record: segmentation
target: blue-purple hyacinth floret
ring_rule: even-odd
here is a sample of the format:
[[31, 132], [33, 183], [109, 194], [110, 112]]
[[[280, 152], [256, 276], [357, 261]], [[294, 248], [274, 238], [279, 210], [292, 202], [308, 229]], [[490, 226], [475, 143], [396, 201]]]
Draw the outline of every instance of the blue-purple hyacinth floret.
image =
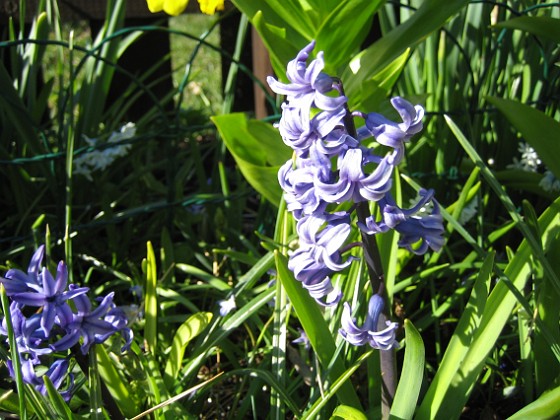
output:
[[[269, 76], [267, 80], [273, 91], [287, 98], [282, 107], [282, 118], [277, 126], [284, 142], [294, 150], [294, 156], [281, 167], [278, 177], [288, 209], [298, 222], [299, 248], [289, 253], [289, 266], [295, 276], [316, 300], [323, 305], [335, 305], [341, 298], [341, 293], [335, 291], [331, 283], [332, 275], [347, 267], [354, 257], [343, 257], [341, 250], [351, 248], [345, 244], [351, 233], [350, 214], [337, 211], [340, 204], [349, 203], [345, 208], [353, 210], [356, 203], [377, 202], [382, 220], [376, 221], [372, 216], [359, 225], [364, 234], [377, 234], [394, 228], [400, 235], [399, 245], [421, 255], [430, 248], [438, 252], [443, 245], [443, 221], [432, 192], [421, 190], [420, 202], [411, 209], [400, 209], [391, 195], [393, 170], [404, 158], [405, 144], [422, 129], [423, 108], [398, 97], [391, 99], [391, 103], [402, 121], [395, 122], [378, 113], [349, 112], [341, 81], [324, 73], [325, 66], [322, 52], [317, 53], [316, 58], [307, 63], [316, 43], [311, 42], [288, 64], [286, 76], [288, 83], [282, 83]], [[344, 335], [349, 342], [358, 343], [357, 336], [366, 337], [353, 323], [346, 311]], [[429, 204], [432, 212], [420, 211]], [[375, 331], [376, 326], [363, 331]]]
[[[45, 253], [45, 246], [40, 246], [34, 254], [26, 273], [17, 269], [10, 269], [0, 279], [11, 302], [10, 309], [14, 333], [22, 365], [24, 381], [33, 385], [42, 393], [46, 392], [43, 381], [35, 375], [35, 368], [45, 362], [44, 358], [51, 358], [58, 352], [66, 350], [82, 341], [81, 350], [85, 355], [93, 343], [102, 343], [110, 336], [119, 332], [125, 341], [124, 349], [131, 345], [132, 335], [125, 313], [113, 304], [113, 292], [101, 299], [101, 304], [94, 310], [87, 294], [90, 289], [72, 284], [68, 285], [68, 274], [66, 265], [62, 261], [58, 264], [56, 275], [52, 275], [48, 269], [42, 265]], [[68, 363], [59, 359], [52, 363], [46, 373], [57, 389], [67, 376]], [[0, 335], [7, 335], [6, 322], [4, 318], [0, 330]], [[71, 385], [68, 390], [62, 396], [69, 396]], [[70, 301], [78, 312], [71, 309]]]
[[341, 292], [336, 290], [332, 287], [330, 276], [335, 273], [344, 269], [353, 261], [351, 256], [344, 261], [339, 250], [346, 240], [351, 230], [349, 214], [343, 212], [327, 214], [328, 213], [306, 216], [297, 222], [297, 231], [299, 235], [299, 247], [294, 251], [290, 253], [288, 265], [289, 269], [293, 271], [296, 279], [302, 282], [303, 286], [318, 303], [325, 306], [331, 306], [337, 304], [342, 296]]
[[388, 321], [379, 330], [379, 319], [384, 307], [383, 298], [375, 293], [370, 299], [368, 306], [368, 312], [362, 327], [356, 326], [355, 321], [352, 317], [350, 305], [345, 301], [341, 321], [342, 327], [339, 331], [343, 338], [351, 344], [358, 346], [369, 344], [373, 349], [386, 350], [399, 346], [396, 340], [396, 332], [399, 323]]

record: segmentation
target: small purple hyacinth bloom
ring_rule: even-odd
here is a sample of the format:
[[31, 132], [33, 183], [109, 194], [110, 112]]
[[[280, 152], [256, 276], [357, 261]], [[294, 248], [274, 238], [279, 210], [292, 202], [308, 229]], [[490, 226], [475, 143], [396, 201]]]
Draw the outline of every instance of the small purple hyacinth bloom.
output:
[[17, 269], [12, 269], [8, 270], [4, 277], [0, 277], [0, 282], [5, 286], [6, 294], [10, 297], [16, 293], [20, 293], [34, 291], [38, 291], [40, 287], [39, 273], [41, 264], [45, 253], [45, 246], [41, 245], [34, 253], [28, 267], [27, 274]]
[[[70, 378], [70, 383], [66, 391], [59, 391], [60, 394], [65, 401], [69, 401], [71, 396], [73, 385], [73, 375], [68, 373], [69, 363], [67, 359], [59, 359], [52, 363], [48, 370], [42, 375], [38, 377], [35, 371], [35, 366], [38, 365], [31, 360], [21, 360], [22, 372], [23, 381], [33, 386], [43, 395], [47, 395], [47, 389], [43, 379], [46, 375], [51, 381], [55, 389], [58, 390], [61, 386], [67, 376]], [[15, 378], [12, 361], [7, 361], [8, 369], [11, 376]]]
[[288, 268], [293, 272], [296, 279], [302, 282], [303, 286], [318, 303], [325, 306], [335, 305], [343, 295], [338, 291], [334, 297], [324, 302], [321, 300], [334, 291], [329, 276], [335, 272], [341, 271], [355, 259], [350, 256], [346, 261], [342, 261], [340, 250], [351, 231], [349, 215], [343, 211], [331, 214], [311, 215], [303, 217], [297, 224], [297, 229], [299, 236], [299, 248], [289, 254]]
[[[398, 207], [390, 194], [387, 194], [380, 202], [381, 211], [384, 219], [379, 223], [375, 222], [372, 215], [366, 219], [365, 224], [359, 223], [361, 230], [368, 234], [373, 234], [387, 231], [393, 229], [400, 233], [399, 246], [403, 247], [414, 253], [419, 255], [423, 254], [430, 248], [434, 251], [438, 252], [444, 245], [444, 234], [443, 219], [440, 212], [438, 203], [433, 198], [434, 190], [426, 190], [422, 189], [418, 192], [421, 198], [415, 206], [409, 209], [402, 209]], [[433, 203], [433, 211], [429, 214], [423, 214], [419, 211], [431, 200]], [[413, 246], [420, 241], [420, 246]]]
[[309, 109], [298, 106], [294, 106], [283, 102], [282, 107], [283, 111], [281, 120], [277, 126], [285, 144], [294, 150], [298, 156], [304, 154], [311, 146], [330, 134], [335, 128], [343, 126], [343, 120], [346, 114], [346, 110], [342, 107], [334, 112], [320, 112], [310, 119], [309, 113]]
[[91, 345], [102, 343], [111, 335], [119, 331], [119, 328], [103, 318], [109, 313], [113, 306], [113, 301], [114, 291], [105, 296], [102, 300], [98, 307], [92, 311], [91, 303], [87, 297], [83, 295], [77, 296], [74, 300], [78, 313], [65, 313], [61, 320], [61, 325], [66, 331], [66, 335], [51, 346], [53, 350], [58, 351], [67, 350], [79, 342], [80, 338], [84, 339], [80, 349], [84, 355], [88, 353]]
[[395, 97], [391, 99], [391, 103], [401, 117], [403, 123], [396, 123], [377, 113], [369, 113], [366, 117], [365, 126], [360, 131], [361, 134], [368, 132], [375, 137], [376, 141], [383, 145], [393, 148], [396, 152], [394, 164], [398, 164], [402, 159], [404, 152], [404, 143], [408, 141], [413, 135], [421, 131], [423, 127], [422, 119], [424, 115], [424, 110], [422, 106], [418, 105], [414, 106], [409, 102], [400, 97]]
[[104, 318], [104, 322], [105, 321], [114, 326], [124, 340], [124, 344], [121, 348], [121, 352], [129, 350], [133, 339], [133, 334], [132, 329], [128, 327], [129, 321], [129, 317], [126, 312], [125, 308], [119, 307], [113, 304], [112, 303], [112, 307]]
[[295, 59], [288, 63], [286, 75], [288, 79], [291, 83], [287, 84], [282, 83], [269, 76], [267, 79], [268, 84], [275, 93], [287, 96], [288, 101], [298, 101], [303, 112], [309, 114], [312, 104], [322, 110], [331, 111], [335, 111], [343, 107], [347, 100], [345, 96], [331, 97], [326, 94], [333, 90], [333, 79], [322, 71], [324, 67], [323, 53], [319, 52], [316, 59], [311, 61], [308, 67], [306, 62], [310, 53], [315, 48], [315, 42], [314, 40], [298, 53]]
[[[316, 179], [315, 186], [317, 196], [329, 203], [339, 203], [347, 201], [359, 202], [367, 200], [373, 201], [377, 201], [383, 198], [390, 189], [392, 184], [391, 180], [393, 167], [388, 157], [380, 158], [358, 148], [347, 149], [343, 154], [338, 157], [339, 180], [333, 183], [326, 183]], [[369, 163], [377, 163], [377, 166], [371, 174], [364, 173], [363, 167]]]
[[[35, 363], [39, 363], [39, 356], [53, 352], [46, 344], [48, 337], [40, 327], [41, 315], [35, 314], [28, 318], [25, 317], [21, 311], [19, 306], [16, 302], [12, 302], [10, 306], [10, 312], [14, 333], [16, 340], [18, 353], [22, 354], [25, 353], [29, 354], [32, 359]], [[5, 317], [0, 328], [0, 334], [8, 336]]]
[[69, 291], [65, 291], [68, 278], [67, 266], [62, 261], [58, 264], [56, 280], [52, 275], [44, 266], [39, 276], [40, 282], [40, 287], [33, 291], [16, 293], [11, 296], [14, 301], [22, 305], [37, 307], [42, 307], [41, 326], [47, 337], [53, 326], [57, 315], [62, 316], [71, 311], [67, 301], [73, 299], [77, 296], [85, 294], [90, 290], [87, 287], [73, 288]]
[[355, 321], [352, 317], [350, 305], [345, 301], [341, 320], [342, 328], [338, 331], [346, 341], [353, 345], [360, 346], [368, 343], [372, 348], [382, 350], [388, 350], [399, 346], [396, 337], [396, 331], [398, 327], [398, 323], [389, 321], [386, 321], [385, 329], [379, 330], [379, 319], [384, 307], [383, 297], [375, 293], [370, 299], [368, 306], [368, 313], [362, 327], [356, 326]]
[[299, 334], [300, 332], [300, 337], [297, 338], [292, 341], [293, 344], [303, 344], [306, 350], [309, 350], [311, 346], [310, 341], [307, 335], [303, 329], [298, 328]]

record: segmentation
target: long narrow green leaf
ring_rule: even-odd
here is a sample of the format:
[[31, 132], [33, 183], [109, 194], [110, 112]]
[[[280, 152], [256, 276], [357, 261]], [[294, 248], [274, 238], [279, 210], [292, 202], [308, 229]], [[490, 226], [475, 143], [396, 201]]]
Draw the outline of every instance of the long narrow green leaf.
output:
[[500, 22], [493, 26], [500, 28], [505, 28], [525, 31], [537, 36], [546, 38], [560, 44], [560, 19], [544, 16], [520, 16], [506, 21]]
[[137, 402], [130, 393], [128, 384], [125, 384], [121, 377], [116, 370], [104, 346], [95, 346], [95, 350], [98, 364], [98, 369], [100, 377], [123, 414], [129, 418], [135, 415], [139, 412], [139, 407], [137, 406]]
[[[498, 109], [522, 135], [524, 139], [532, 146], [548, 169], [554, 173], [556, 177], [560, 178], [560, 142], [558, 141], [560, 130], [560, 123], [542, 112], [530, 106], [512, 100], [489, 97], [488, 101], [498, 108]], [[560, 22], [558, 25], [560, 29]]]
[[420, 391], [424, 374], [425, 356], [425, 351], [423, 341], [421, 336], [412, 323], [407, 318], [404, 323], [406, 344], [401, 377], [398, 384], [392, 406], [390, 412], [390, 418], [397, 419], [412, 419], [414, 414]]
[[157, 268], [154, 250], [152, 244], [148, 240], [147, 245], [147, 257], [145, 261], [145, 274], [146, 278], [145, 297], [144, 308], [145, 306], [145, 317], [144, 336], [149, 351], [155, 356], [157, 349], [157, 314], [158, 308], [156, 288], [157, 288]]
[[[480, 324], [476, 330], [467, 352], [443, 398], [441, 404], [430, 410], [432, 414], [444, 414], [450, 417], [458, 417], [475, 384], [477, 378], [484, 366], [487, 356], [494, 346], [517, 301], [516, 297], [509, 289], [504, 280], [500, 280], [491, 292], [484, 309]], [[513, 282], [513, 286], [518, 290], [523, 290], [527, 280], [532, 271], [531, 259], [534, 253], [525, 238], [504, 271], [505, 277]], [[558, 236], [560, 232], [560, 197], [555, 202], [551, 204], [539, 218], [539, 228], [542, 233], [543, 249], [545, 253], [554, 241], [559, 241]], [[426, 405], [431, 406], [431, 401], [424, 401]]]
[[191, 315], [177, 330], [174, 336], [164, 374], [164, 382], [169, 389], [172, 389], [178, 373], [180, 371], [183, 361], [184, 352], [186, 347], [190, 341], [201, 333], [209, 324], [212, 318], [212, 313], [206, 312], [202, 312]]
[[[310, 409], [304, 413], [302, 420], [313, 419], [317, 417], [320, 411], [329, 400], [336, 394], [340, 400], [339, 394], [342, 387], [349, 384], [348, 381], [353, 373], [373, 354], [373, 350], [369, 350], [369, 351], [360, 356], [353, 365], [339, 376], [325, 392], [322, 398], [316, 401]], [[349, 407], [362, 411], [353, 405]]]
[[476, 166], [480, 168], [482, 175], [500, 200], [508, 212], [512, 220], [516, 222], [517, 226], [522, 233], [528, 244], [531, 248], [534, 255], [542, 265], [546, 275], [551, 284], [560, 295], [560, 279], [545, 256], [539, 239], [537, 239], [530, 228], [517, 211], [516, 207], [507, 193], [470, 143], [466, 138], [457, 125], [446, 115], [445, 118], [447, 124], [465, 151]]
[[[333, 357], [336, 350], [336, 346], [331, 333], [325, 320], [316, 303], [294, 278], [292, 272], [288, 269], [286, 257], [277, 252], [275, 256], [278, 277], [286, 291], [302, 325], [317, 356], [321, 363], [325, 368], [332, 363], [332, 365], [329, 376], [333, 382], [342, 375], [345, 371], [342, 359], [336, 358], [333, 362]], [[350, 382], [342, 383], [337, 395], [340, 402], [345, 405], [349, 405], [357, 408], [361, 407], [359, 400], [353, 387]]]
[[391, 31], [358, 55], [352, 60], [342, 76], [346, 92], [351, 100], [355, 95], [360, 96], [360, 90], [365, 82], [399, 56], [408, 48], [412, 47], [443, 25], [448, 19], [468, 4], [468, 0], [428, 0], [423, 2], [418, 10], [414, 13], [412, 17]]
[[[330, 11], [329, 16], [322, 22], [321, 26], [313, 37], [317, 40], [316, 51], [326, 51], [325, 61], [326, 69], [326, 73], [335, 72], [342, 66], [347, 64], [350, 57], [359, 50], [360, 45], [370, 29], [373, 16], [384, 0], [348, 0], [344, 1], [340, 1], [337, 7]], [[352, 26], [346, 23], [352, 20]]]
[[56, 389], [50, 379], [46, 374], [42, 378], [46, 387], [49, 399], [53, 406], [56, 411], [57, 415], [59, 419], [72, 420], [74, 417], [72, 412], [67, 404]]
[[339, 405], [333, 412], [331, 418], [340, 418], [346, 420], [367, 420], [367, 416], [361, 411], [355, 408], [343, 405]]
[[509, 420], [537, 420], [557, 418], [560, 414], [560, 386], [550, 391], [544, 393], [536, 400], [507, 419]]
[[182, 380], [190, 377], [214, 346], [234, 331], [238, 327], [250, 317], [254, 315], [260, 308], [272, 300], [275, 294], [275, 289], [267, 289], [233, 313], [229, 317], [221, 326], [218, 330], [212, 332], [202, 346], [198, 348], [182, 371]]
[[419, 418], [433, 418], [438, 411], [438, 408], [442, 402], [450, 385], [458, 370], [468, 350], [481, 319], [486, 303], [489, 291], [491, 277], [494, 259], [494, 254], [489, 254], [486, 258], [474, 284], [470, 297], [448, 346], [441, 363], [429, 389], [428, 390], [418, 411]]
[[279, 204], [282, 192], [277, 180], [277, 174], [280, 166], [290, 158], [292, 152], [283, 142], [277, 130], [270, 125], [257, 121], [249, 121], [244, 114], [238, 113], [213, 117], [212, 121], [216, 124], [220, 134], [230, 152], [234, 157], [239, 168], [244, 176], [254, 189], [277, 207]]
[[10, 306], [7, 294], [3, 283], [0, 283], [0, 297], [8, 338], [10, 345], [10, 354], [15, 374], [16, 386], [18, 394], [19, 406], [19, 414], [22, 419], [27, 419], [27, 413], [25, 399], [24, 384], [22, 374], [21, 360], [19, 356], [18, 347], [14, 331], [10, 310]]

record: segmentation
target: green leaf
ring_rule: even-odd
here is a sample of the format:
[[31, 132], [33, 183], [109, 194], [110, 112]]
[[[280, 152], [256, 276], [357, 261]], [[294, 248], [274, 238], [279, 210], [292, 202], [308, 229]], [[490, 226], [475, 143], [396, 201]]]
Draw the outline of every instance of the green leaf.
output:
[[130, 394], [128, 384], [125, 384], [121, 377], [116, 370], [106, 350], [103, 346], [95, 346], [95, 350], [98, 364], [98, 368], [99, 374], [105, 385], [121, 411], [125, 417], [130, 418], [137, 414], [140, 410], [135, 399]]
[[299, 50], [298, 45], [303, 46], [308, 41], [304, 38], [300, 39], [288, 36], [286, 29], [267, 22], [260, 11], [251, 21], [259, 33], [269, 53], [273, 69], [280, 79], [286, 81], [285, 75], [287, 63], [295, 57]]
[[174, 336], [164, 374], [164, 380], [167, 387], [171, 389], [181, 368], [184, 354], [187, 344], [194, 338], [204, 331], [209, 324], [212, 318], [212, 313], [208, 312], [201, 312], [192, 315], [178, 328]]
[[[439, 28], [453, 15], [468, 4], [468, 0], [428, 0], [423, 2], [413, 16], [385, 35], [379, 40], [356, 56], [352, 60], [342, 76], [346, 92], [351, 100], [354, 96], [359, 94], [364, 82], [370, 79], [381, 69], [385, 67], [404, 52], [408, 48], [412, 47], [423, 40], [428, 35]], [[355, 106], [351, 102], [351, 107]]]
[[[306, 412], [302, 418], [302, 420], [312, 420], [317, 418], [323, 406], [333, 397], [335, 393], [340, 397], [339, 391], [341, 386], [348, 385], [348, 381], [353, 373], [373, 354], [373, 350], [369, 350], [369, 351], [360, 356], [352, 365], [351, 367], [341, 374], [323, 394], [321, 398], [316, 401], [310, 409]], [[354, 412], [362, 412], [357, 407]], [[347, 406], [344, 403], [343, 406]]]
[[[518, 300], [516, 295], [510, 291], [510, 287], [523, 291], [533, 267], [532, 260], [534, 251], [525, 238], [504, 270], [503, 277], [495, 286], [489, 296], [483, 312], [479, 326], [474, 331], [472, 340], [464, 357], [459, 365], [455, 364], [458, 369], [449, 387], [441, 390], [446, 394], [437, 396], [441, 401], [440, 405], [435, 404], [426, 397], [423, 403], [432, 414], [428, 418], [438, 414], [448, 416], [452, 418], [459, 416], [484, 366], [489, 353], [494, 347]], [[559, 241], [558, 236], [560, 232], [560, 197], [541, 214], [539, 221], [539, 229], [542, 233], [543, 251], [547, 252], [554, 241]]]
[[557, 418], [560, 413], [560, 386], [548, 392], [543, 393], [539, 398], [516, 413], [507, 419], [509, 420], [536, 420]]
[[560, 179], [560, 142], [558, 142], [560, 130], [560, 123], [542, 112], [532, 107], [512, 100], [489, 97], [488, 101], [498, 108], [498, 109], [520, 133], [523, 137], [535, 150], [543, 162], [556, 177]]
[[57, 418], [62, 419], [72, 420], [74, 417], [69, 407], [56, 389], [47, 375], [43, 375], [42, 378], [46, 387], [48, 395], [49, 400], [53, 406], [57, 414]]
[[255, 190], [272, 203], [278, 207], [282, 193], [277, 178], [277, 173], [281, 165], [291, 157], [292, 151], [283, 142], [277, 130], [265, 123], [255, 120], [248, 120], [244, 114], [239, 113], [212, 117], [212, 120], [216, 125], [228, 149], [235, 159], [243, 175]]
[[243, 0], [233, 0], [233, 2], [239, 10], [248, 15], [252, 23], [256, 15], [261, 14], [269, 22], [277, 26], [289, 27], [293, 31], [310, 40], [315, 32], [314, 25], [310, 17], [312, 10], [305, 8], [304, 2], [297, 0], [269, 0], [265, 1]]
[[339, 418], [347, 420], [367, 420], [367, 417], [362, 411], [352, 407], [344, 405], [340, 405], [333, 411], [331, 419], [335, 418]]
[[406, 343], [402, 372], [404, 373], [401, 377], [398, 384], [390, 413], [390, 418], [397, 419], [412, 419], [418, 399], [424, 374], [425, 352], [422, 337], [410, 321], [407, 318], [404, 323]]
[[521, 16], [519, 17], [513, 18], [507, 21], [497, 23], [494, 27], [499, 28], [504, 28], [524, 31], [540, 37], [546, 38], [560, 44], [560, 19], [544, 16]]
[[494, 258], [494, 254], [489, 254], [486, 258], [475, 281], [469, 300], [465, 308], [453, 335], [448, 345], [442, 361], [417, 413], [420, 418], [433, 418], [438, 411], [438, 408], [442, 403], [447, 391], [461, 364], [468, 350], [480, 321], [485, 308], [489, 290]]
[[346, 0], [339, 3], [337, 7], [332, 10], [330, 14], [324, 21], [314, 37], [317, 40], [316, 51], [325, 51], [325, 69], [327, 73], [336, 72], [338, 68], [348, 63], [350, 57], [359, 50], [361, 44], [371, 26], [372, 17], [384, 0]]
[[[333, 382], [346, 371], [341, 357], [333, 359], [336, 350], [336, 346], [331, 333], [325, 320], [317, 304], [309, 295], [309, 294], [293, 276], [292, 272], [288, 269], [286, 257], [276, 251], [275, 255], [278, 278], [281, 282], [287, 293], [299, 319], [319, 360], [324, 367], [331, 365], [329, 375]], [[360, 407], [360, 403], [351, 382], [344, 382], [337, 393], [338, 400], [343, 404], [355, 407]]]
[[26, 403], [25, 399], [24, 384], [22, 372], [21, 360], [19, 356], [17, 343], [10, 311], [10, 303], [3, 283], [0, 283], [0, 297], [2, 309], [4, 316], [3, 322], [5, 325], [6, 332], [8, 336], [8, 340], [10, 347], [10, 354], [15, 374], [16, 387], [18, 395], [19, 409], [19, 414], [23, 419], [27, 418]]
[[157, 316], [158, 306], [156, 289], [157, 285], [157, 268], [153, 246], [149, 240], [147, 243], [147, 259], [144, 261], [146, 282], [145, 293], [145, 317], [144, 336], [147, 346], [147, 350], [151, 352], [154, 356], [156, 354], [157, 336]]

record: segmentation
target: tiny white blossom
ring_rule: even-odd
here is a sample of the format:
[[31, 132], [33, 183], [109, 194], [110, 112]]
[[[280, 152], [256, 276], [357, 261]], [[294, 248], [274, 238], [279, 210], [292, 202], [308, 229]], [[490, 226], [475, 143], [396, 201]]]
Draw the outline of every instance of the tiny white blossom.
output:
[[506, 167], [514, 169], [519, 169], [528, 172], [537, 172], [538, 167], [540, 166], [542, 162], [539, 157], [536, 151], [531, 146], [524, 142], [519, 143], [518, 151], [521, 153], [521, 158], [519, 161], [515, 156], [512, 163]]
[[218, 301], [218, 305], [220, 306], [220, 310], [219, 311], [221, 316], [225, 316], [237, 308], [234, 296], [232, 295], [227, 299]]
[[[108, 167], [119, 157], [123, 157], [128, 153], [132, 146], [129, 144], [121, 144], [99, 150], [94, 150], [78, 157], [74, 161], [74, 173], [82, 175], [92, 182], [92, 172], [99, 170], [104, 170]], [[134, 123], [130, 122], [121, 127], [119, 131], [113, 132], [108, 138], [107, 143], [115, 143], [132, 138], [136, 133], [136, 127]], [[96, 147], [100, 140], [95, 138], [90, 138], [84, 135], [85, 142], [91, 147]]]

